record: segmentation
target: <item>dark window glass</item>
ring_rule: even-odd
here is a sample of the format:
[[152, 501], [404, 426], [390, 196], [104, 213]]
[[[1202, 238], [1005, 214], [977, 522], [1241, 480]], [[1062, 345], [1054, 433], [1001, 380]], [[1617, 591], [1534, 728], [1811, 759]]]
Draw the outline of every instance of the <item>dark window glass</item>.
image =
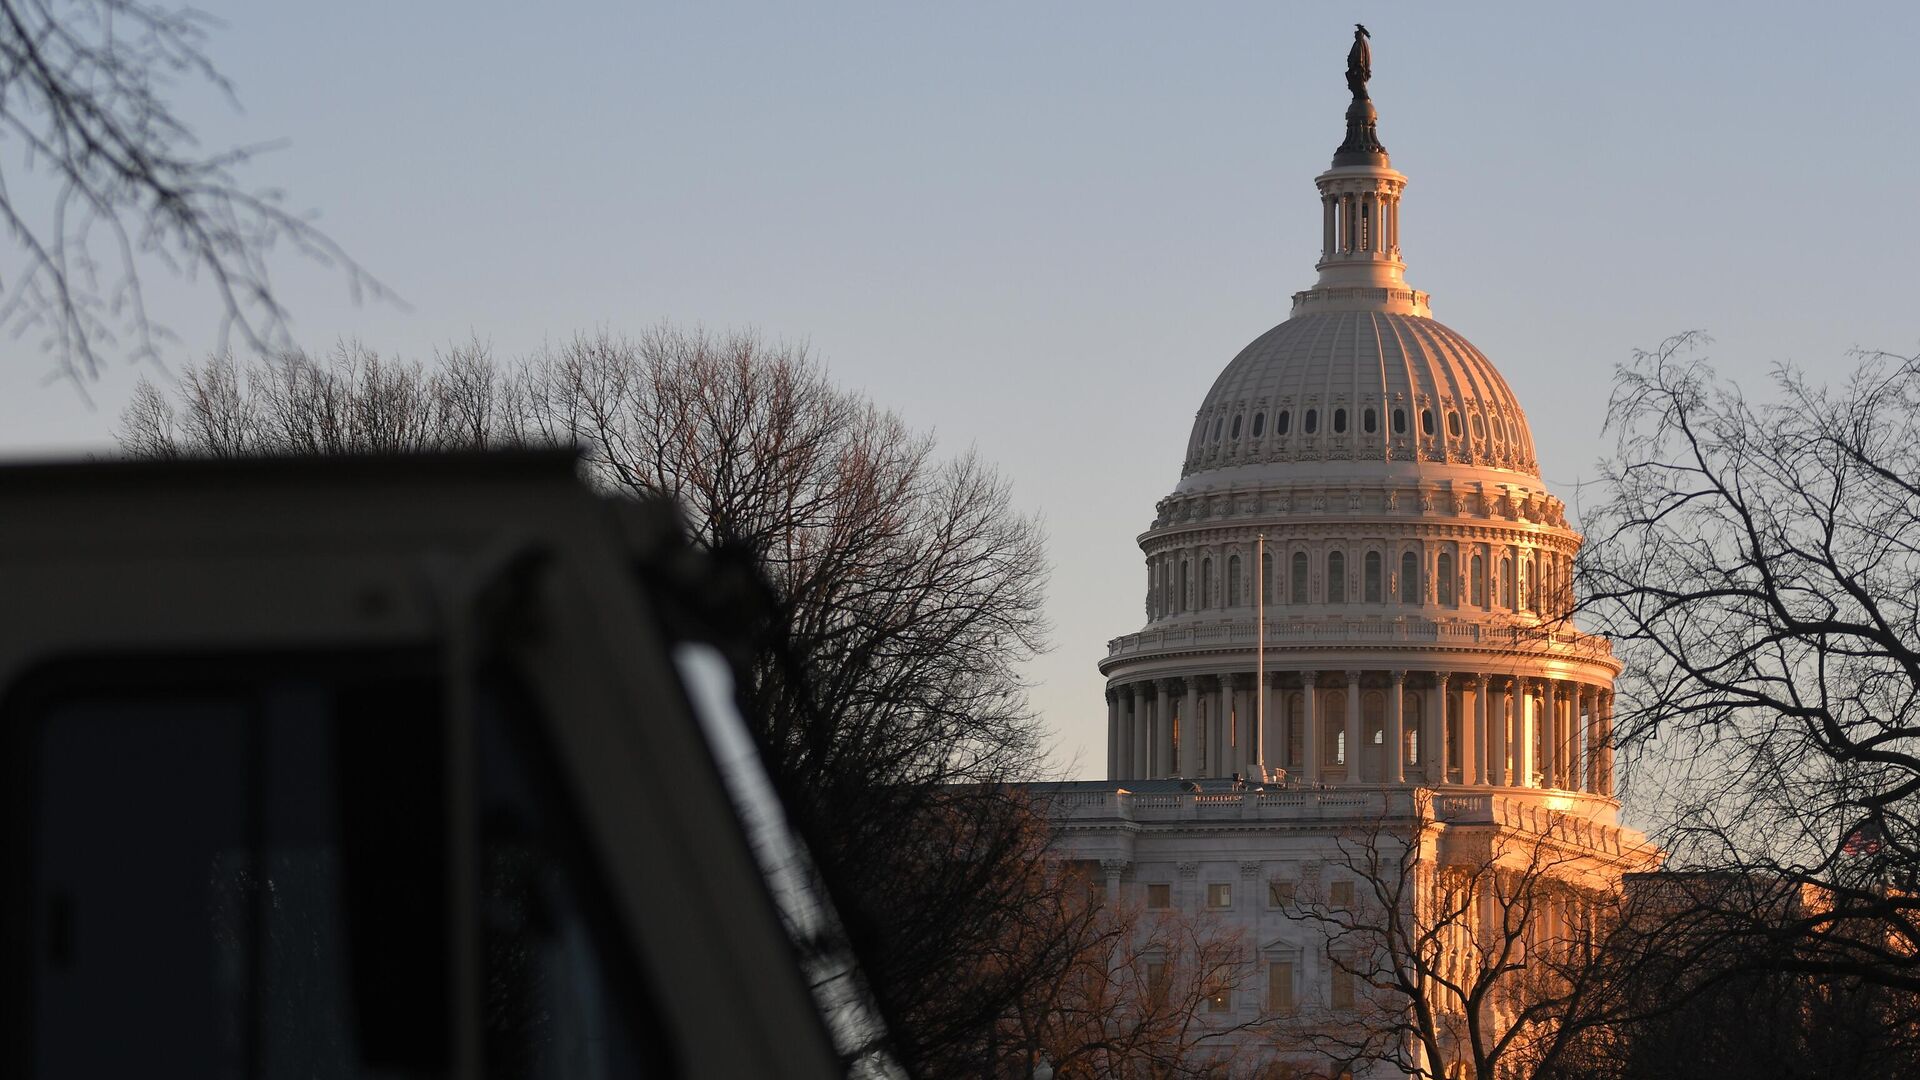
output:
[[1376, 410], [1370, 407], [1363, 411], [1363, 431], [1367, 434], [1374, 434], [1377, 430], [1377, 417]]
[[1236, 439], [1239, 437], [1242, 423], [1242, 418], [1236, 415], [1233, 419], [1230, 431], [1230, 437]]
[[1290, 424], [1290, 411], [1283, 411], [1278, 416], [1276, 422], [1276, 434], [1282, 436], [1289, 434]]
[[1393, 412], [1393, 430], [1396, 435], [1401, 435], [1405, 434], [1407, 430], [1406, 415], [1403, 409], [1396, 408]]
[[1347, 410], [1343, 408], [1334, 409], [1332, 420], [1334, 434], [1344, 434], [1347, 430]]
[[[9, 910], [10, 934], [35, 944], [21, 972], [35, 1009], [5, 1018], [10, 1042], [39, 1076], [115, 1076], [168, 1075], [326, 1078], [447, 1075], [451, 1070], [451, 952], [443, 677], [434, 663], [330, 657], [324, 665], [227, 659], [170, 663], [159, 675], [125, 662], [60, 668], [7, 706], [0, 728], [15, 737], [13, 790], [33, 792], [18, 829], [30, 842]], [[581, 863], [561, 867], [558, 845], [580, 846], [579, 830], [527, 808], [540, 800], [528, 786], [502, 794], [498, 772], [533, 769], [535, 756], [523, 745], [503, 755], [480, 734], [480, 896], [460, 899], [482, 906], [486, 1074], [541, 1078], [662, 1075], [673, 1050], [634, 974], [621, 977], [617, 996], [605, 974], [620, 965], [623, 949], [586, 922]]]
[[1426, 436], [1431, 436], [1435, 434], [1435, 423], [1433, 414], [1430, 409], [1424, 409], [1421, 414], [1421, 420], [1423, 432]]
[[1256, 413], [1253, 420], [1251, 433], [1253, 438], [1258, 438], [1262, 436], [1264, 429], [1264, 412]]
[[1312, 435], [1317, 432], [1317, 409], [1308, 409], [1305, 413], [1303, 427], [1304, 433]]
[[1461, 437], [1462, 433], [1462, 427], [1459, 414], [1454, 412], [1447, 413], [1447, 424], [1450, 437], [1457, 439]]

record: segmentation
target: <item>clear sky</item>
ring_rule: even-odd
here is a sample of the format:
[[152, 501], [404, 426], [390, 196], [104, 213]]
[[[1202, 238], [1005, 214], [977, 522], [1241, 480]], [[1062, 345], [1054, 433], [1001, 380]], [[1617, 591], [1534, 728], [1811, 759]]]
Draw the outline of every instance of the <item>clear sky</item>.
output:
[[[1215, 375], [1244, 344], [1287, 315], [1289, 294], [1312, 283], [1320, 220], [1313, 182], [1342, 136], [1344, 58], [1354, 20], [1371, 28], [1380, 135], [1410, 182], [1402, 212], [1409, 281], [1497, 364], [1528, 410], [1548, 481], [1571, 504], [1606, 444], [1600, 426], [1614, 363], [1680, 329], [1707, 329], [1721, 369], [1753, 380], [1782, 360], [1836, 371], [1851, 347], [1920, 351], [1915, 273], [1919, 7], [1789, 4], [1079, 3], [800, 5], [219, 0], [201, 5], [226, 21], [210, 45], [246, 110], [238, 115], [208, 94], [182, 99], [208, 145], [287, 139], [244, 175], [282, 188], [411, 306], [354, 308], [336, 277], [289, 259], [277, 272], [301, 342], [319, 350], [344, 337], [411, 358], [475, 335], [508, 357], [585, 330], [637, 331], [662, 319], [808, 342], [841, 382], [1000, 465], [1051, 534], [1054, 650], [1032, 668], [1035, 700], [1058, 735], [1057, 763], [1089, 776], [1104, 768], [1103, 643], [1144, 621], [1138, 535], [1177, 475], [1193, 412]], [[101, 377], [91, 412], [28, 341], [8, 340], [0, 367], [0, 454], [102, 448], [137, 373], [121, 365]], [[154, 282], [156, 311], [181, 334], [180, 360], [212, 347], [206, 297]]]

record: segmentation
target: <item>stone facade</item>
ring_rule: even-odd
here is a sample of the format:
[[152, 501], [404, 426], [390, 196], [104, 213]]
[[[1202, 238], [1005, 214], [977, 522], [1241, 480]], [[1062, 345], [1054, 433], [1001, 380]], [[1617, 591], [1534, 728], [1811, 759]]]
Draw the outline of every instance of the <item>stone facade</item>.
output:
[[[1178, 482], [1138, 540], [1144, 556], [1144, 626], [1108, 642], [1106, 781], [1059, 786], [1052, 800], [1065, 857], [1098, 865], [1112, 898], [1141, 900], [1148, 885], [1165, 885], [1173, 908], [1238, 925], [1258, 958], [1286, 957], [1302, 1000], [1324, 1000], [1331, 990], [1324, 943], [1270, 900], [1326, 858], [1337, 837], [1396, 821], [1417, 833], [1426, 869], [1453, 859], [1446, 836], [1544, 836], [1592, 857], [1565, 870], [1589, 887], [1616, 887], [1621, 868], [1650, 864], [1642, 837], [1619, 825], [1611, 744], [1614, 661], [1608, 643], [1571, 623], [1572, 562], [1582, 540], [1541, 480], [1524, 411], [1492, 364], [1460, 334], [1432, 320], [1427, 295], [1407, 286], [1399, 243], [1400, 200], [1407, 181], [1378, 152], [1378, 164], [1337, 165], [1317, 178], [1324, 226], [1317, 285], [1294, 295], [1292, 315], [1230, 361], [1197, 411]], [[1256, 992], [1208, 1024], [1262, 1009]]]

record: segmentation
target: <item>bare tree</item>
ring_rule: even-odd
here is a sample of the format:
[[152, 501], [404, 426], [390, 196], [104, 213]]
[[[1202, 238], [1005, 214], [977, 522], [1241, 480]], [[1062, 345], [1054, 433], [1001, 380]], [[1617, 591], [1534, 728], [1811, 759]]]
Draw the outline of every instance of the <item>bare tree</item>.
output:
[[698, 544], [754, 565], [767, 586], [765, 597], [691, 598], [734, 624], [753, 623], [751, 650], [738, 658], [740, 699], [773, 780], [839, 911], [811, 945], [825, 955], [855, 955], [893, 1032], [895, 1057], [921, 1076], [979, 1076], [995, 1058], [1003, 1018], [1066, 960], [1046, 937], [1059, 924], [1060, 888], [1029, 869], [1042, 863], [1044, 823], [1021, 791], [1040, 766], [1038, 721], [1027, 707], [1018, 668], [1043, 645], [1044, 550], [1038, 524], [1014, 511], [1007, 484], [970, 454], [948, 459], [894, 416], [834, 387], [802, 350], [769, 346], [751, 334], [716, 336], [661, 328], [634, 340], [585, 336], [504, 373], [479, 349], [455, 350], [430, 366], [401, 364], [346, 346], [323, 365], [296, 355], [244, 365], [221, 359], [185, 371], [175, 395], [146, 387], [122, 418], [122, 446], [139, 455], [333, 453], [451, 448], [497, 441], [578, 446], [590, 475], [613, 493], [674, 498]]
[[1867, 353], [1837, 387], [1818, 385], [1792, 366], [1775, 369], [1769, 398], [1757, 401], [1715, 375], [1699, 353], [1706, 339], [1685, 333], [1620, 369], [1608, 420], [1618, 439], [1579, 569], [1584, 617], [1612, 638], [1623, 662], [1618, 737], [1643, 758], [1638, 773], [1664, 804], [1669, 821], [1660, 838], [1681, 868], [1751, 875], [1819, 890], [1827, 901], [1786, 916], [1764, 907], [1746, 913], [1748, 938], [1794, 943], [1754, 952], [1800, 969], [1920, 991], [1920, 564], [1920, 360]]
[[1281, 1019], [1265, 1005], [1250, 1012], [1238, 1006], [1247, 996], [1262, 997], [1253, 947], [1241, 930], [1209, 918], [1171, 910], [1154, 910], [1103, 896], [1092, 874], [1084, 874], [1054, 910], [1049, 936], [1060, 957], [1002, 1023], [1002, 1049], [992, 1075], [1012, 1077], [1043, 1076], [1042, 1068], [1061, 1080], [1265, 1076], [1265, 1054], [1249, 1053]]
[[[282, 245], [341, 269], [355, 298], [392, 296], [308, 219], [284, 209], [276, 192], [246, 190], [235, 173], [259, 148], [201, 152], [188, 125], [165, 100], [175, 80], [198, 81], [230, 95], [230, 88], [204, 50], [211, 19], [189, 8], [170, 8], [135, 0], [0, 0], [0, 125], [20, 154], [0, 176], [0, 216], [24, 261], [0, 286], [0, 325], [40, 336], [68, 376], [78, 379], [97, 375], [103, 350], [122, 342], [132, 358], [155, 358], [169, 332], [150, 317], [140, 270], [157, 266], [190, 280], [205, 280], [219, 301], [223, 342], [231, 333], [259, 352], [286, 347], [286, 312], [272, 290], [268, 254]], [[53, 182], [44, 195], [18, 178], [40, 172]]]
[[1294, 1039], [1355, 1071], [1379, 1061], [1428, 1080], [1494, 1080], [1551, 1075], [1563, 1051], [1577, 1036], [1617, 1017], [1618, 994], [1601, 960], [1611, 929], [1619, 925], [1620, 879], [1624, 871], [1648, 864], [1651, 852], [1609, 850], [1577, 816], [1545, 811], [1510, 821], [1498, 816], [1454, 818], [1433, 813], [1433, 792], [1414, 792], [1410, 812], [1384, 813], [1370, 824], [1334, 838], [1332, 855], [1305, 873], [1287, 910], [1322, 936], [1332, 983], [1327, 999], [1302, 1010], [1289, 1028]]
[[1717, 1080], [1757, 1076], [1832, 1077], [1911, 1075], [1920, 1069], [1920, 995], [1828, 969], [1825, 944], [1815, 935], [1767, 932], [1763, 927], [1789, 928], [1830, 905], [1825, 891], [1763, 872], [1671, 871], [1629, 876], [1621, 922], [1608, 937], [1599, 963], [1612, 1017], [1604, 1024], [1578, 1033], [1550, 1075], [1561, 1080]]

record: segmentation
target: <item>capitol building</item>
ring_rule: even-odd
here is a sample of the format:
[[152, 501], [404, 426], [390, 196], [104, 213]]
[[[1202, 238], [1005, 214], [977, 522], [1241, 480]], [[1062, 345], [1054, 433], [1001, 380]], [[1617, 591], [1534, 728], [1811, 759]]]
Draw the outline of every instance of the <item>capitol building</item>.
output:
[[[1250, 955], [1248, 978], [1210, 999], [1204, 1023], [1228, 1025], [1308, 1007], [1336, 1010], [1354, 995], [1320, 928], [1291, 909], [1297, 895], [1342, 895], [1340, 850], [1384, 828], [1410, 846], [1409, 872], [1430, 875], [1454, 863], [1483, 863], [1505, 838], [1532, 852], [1550, 841], [1560, 876], [1587, 888], [1615, 888], [1623, 871], [1652, 864], [1644, 838], [1619, 824], [1610, 730], [1616, 662], [1606, 641], [1571, 624], [1572, 564], [1582, 539], [1542, 479], [1524, 408], [1493, 363], [1462, 334], [1433, 318], [1429, 296], [1408, 283], [1400, 239], [1406, 177], [1390, 164], [1365, 87], [1371, 56], [1356, 33], [1345, 140], [1315, 182], [1321, 226], [1316, 281], [1292, 296], [1291, 314], [1228, 361], [1197, 408], [1176, 483], [1142, 532], [1144, 623], [1110, 640], [1105, 657], [1108, 779], [1059, 785], [1051, 805], [1067, 856], [1097, 875], [1111, 897], [1235, 928]], [[1388, 1059], [1352, 1063], [1353, 1075], [1404, 1076]], [[1324, 1056], [1302, 1068], [1343, 1071]]]

